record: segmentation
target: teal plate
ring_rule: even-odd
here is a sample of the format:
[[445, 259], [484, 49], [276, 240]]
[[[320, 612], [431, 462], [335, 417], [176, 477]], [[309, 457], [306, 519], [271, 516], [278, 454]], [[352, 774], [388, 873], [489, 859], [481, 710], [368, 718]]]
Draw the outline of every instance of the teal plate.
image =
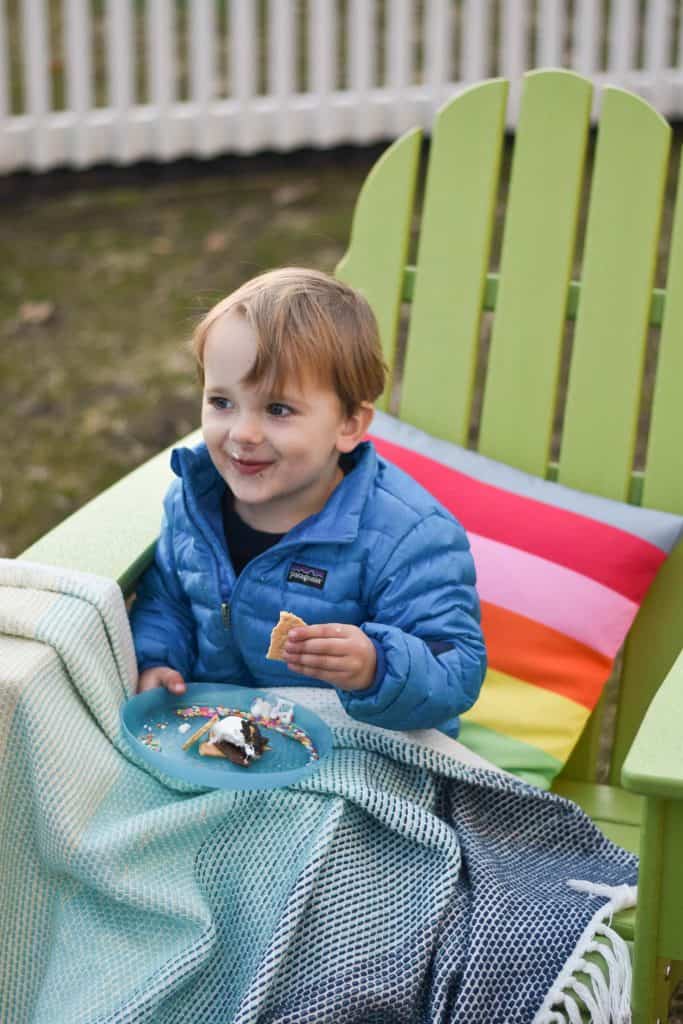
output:
[[[277, 698], [265, 691], [228, 684], [188, 684], [185, 694], [175, 696], [162, 687], [146, 691], [126, 700], [121, 710], [122, 732], [128, 744], [143, 761], [174, 778], [206, 787], [246, 790], [279, 788], [300, 780], [315, 772], [332, 749], [332, 734], [326, 723], [310, 710], [297, 704], [293, 705], [294, 712], [293, 725], [304, 731], [314, 746], [317, 757], [299, 741], [277, 730], [258, 723], [261, 732], [271, 747], [247, 767], [236, 765], [225, 759], [201, 756], [198, 749], [201, 740], [186, 751], [181, 747], [209, 718], [199, 716], [181, 717], [176, 711], [190, 707], [220, 707], [248, 712], [257, 696], [274, 705]], [[191, 725], [189, 730], [182, 732], [178, 729], [185, 721]]]

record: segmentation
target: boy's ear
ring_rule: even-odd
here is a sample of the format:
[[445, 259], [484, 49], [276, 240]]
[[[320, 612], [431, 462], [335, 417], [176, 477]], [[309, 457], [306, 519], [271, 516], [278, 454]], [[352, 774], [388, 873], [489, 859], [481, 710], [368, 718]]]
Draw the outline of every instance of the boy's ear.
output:
[[345, 419], [339, 430], [337, 447], [340, 452], [347, 452], [352, 451], [365, 435], [372, 421], [374, 414], [374, 406], [368, 402], [362, 402], [356, 410]]

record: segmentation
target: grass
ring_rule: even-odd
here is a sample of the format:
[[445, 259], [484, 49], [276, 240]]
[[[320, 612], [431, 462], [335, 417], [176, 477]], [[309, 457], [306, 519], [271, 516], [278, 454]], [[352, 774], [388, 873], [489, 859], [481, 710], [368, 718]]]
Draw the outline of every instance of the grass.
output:
[[206, 164], [189, 161], [166, 167], [149, 164], [135, 169], [54, 174], [44, 177], [17, 175], [0, 182], [0, 337], [0, 437], [0, 556], [12, 557], [88, 499], [198, 423], [199, 397], [193, 362], [186, 345], [194, 323], [216, 301], [247, 278], [267, 268], [287, 263], [333, 270], [347, 243], [352, 208], [361, 182], [379, 151], [344, 149], [331, 153], [216, 160]]

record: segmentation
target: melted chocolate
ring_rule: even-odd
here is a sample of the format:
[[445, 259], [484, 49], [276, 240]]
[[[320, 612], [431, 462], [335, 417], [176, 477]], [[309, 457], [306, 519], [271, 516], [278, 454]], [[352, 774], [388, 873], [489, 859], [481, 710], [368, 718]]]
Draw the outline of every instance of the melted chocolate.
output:
[[[262, 735], [256, 724], [246, 719], [242, 719], [242, 731], [246, 743], [254, 747], [254, 757], [259, 758], [268, 746], [268, 741]], [[220, 740], [214, 744], [232, 763], [242, 766], [248, 766], [252, 759], [244, 749], [224, 740]]]

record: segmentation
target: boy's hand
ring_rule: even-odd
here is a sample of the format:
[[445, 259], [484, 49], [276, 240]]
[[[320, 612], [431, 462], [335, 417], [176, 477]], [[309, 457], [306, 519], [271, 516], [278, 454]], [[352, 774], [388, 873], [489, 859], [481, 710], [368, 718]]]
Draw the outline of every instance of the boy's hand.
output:
[[147, 669], [141, 673], [138, 680], [137, 691], [139, 693], [153, 688], [164, 687], [174, 694], [180, 694], [184, 693], [186, 689], [186, 685], [180, 673], [167, 666], [158, 666]]
[[287, 666], [290, 670], [328, 682], [344, 690], [354, 691], [367, 689], [373, 682], [376, 671], [376, 652], [373, 642], [356, 625], [331, 623], [299, 627], [289, 630], [284, 650]]

